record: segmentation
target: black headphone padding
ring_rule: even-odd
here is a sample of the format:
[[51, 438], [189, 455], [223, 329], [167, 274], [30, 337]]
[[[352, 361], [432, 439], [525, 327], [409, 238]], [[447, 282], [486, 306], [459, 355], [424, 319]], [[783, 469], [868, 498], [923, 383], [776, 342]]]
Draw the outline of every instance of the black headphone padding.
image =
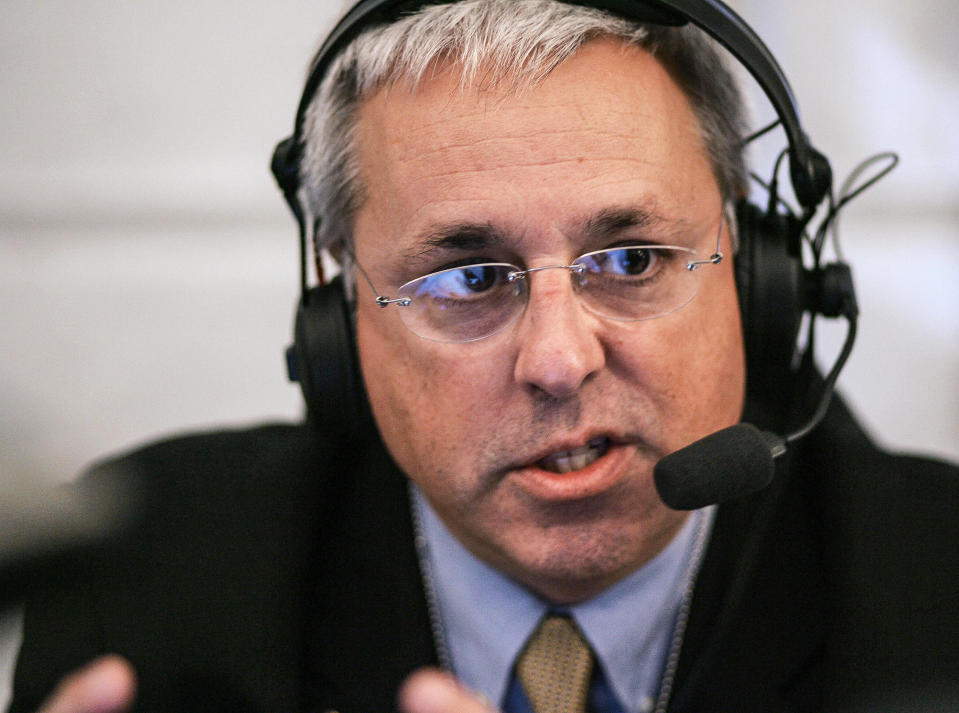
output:
[[345, 297], [341, 276], [337, 276], [329, 284], [311, 287], [297, 306], [294, 330], [294, 344], [286, 351], [290, 380], [299, 381], [307, 407], [307, 419], [325, 432], [349, 441], [360, 440], [372, 431], [373, 422], [363, 384], [356, 347], [352, 316]]
[[736, 284], [739, 298], [746, 357], [747, 402], [753, 410], [748, 419], [768, 429], [781, 428], [786, 399], [779, 398], [786, 385], [790, 383], [798, 335], [802, 322], [806, 276], [801, 260], [799, 225], [791, 216], [767, 213], [752, 203], [741, 201], [736, 208], [739, 244], [734, 260]]

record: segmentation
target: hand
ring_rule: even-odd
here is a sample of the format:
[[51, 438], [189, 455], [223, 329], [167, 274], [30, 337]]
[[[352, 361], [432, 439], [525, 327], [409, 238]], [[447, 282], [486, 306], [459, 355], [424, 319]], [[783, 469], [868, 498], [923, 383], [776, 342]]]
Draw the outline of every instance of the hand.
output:
[[484, 697], [470, 690], [451, 674], [434, 669], [421, 669], [410, 676], [401, 687], [398, 697], [399, 707], [403, 713], [496, 713], [496, 708]]
[[136, 680], [133, 668], [127, 661], [118, 656], [108, 655], [95, 660], [86, 666], [63, 679], [37, 713], [117, 713], [129, 709], [133, 702], [136, 686]]

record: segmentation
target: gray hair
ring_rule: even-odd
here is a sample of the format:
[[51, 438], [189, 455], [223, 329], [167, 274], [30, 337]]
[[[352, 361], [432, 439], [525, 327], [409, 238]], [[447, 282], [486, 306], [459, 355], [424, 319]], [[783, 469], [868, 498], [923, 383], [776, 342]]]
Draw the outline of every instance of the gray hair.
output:
[[698, 29], [646, 26], [591, 8], [567, 4], [554, 0], [466, 0], [456, 3], [428, 6], [391, 24], [372, 27], [363, 32], [334, 59], [307, 110], [304, 127], [305, 145], [300, 171], [301, 188], [300, 201], [306, 210], [308, 225], [314, 226], [315, 251], [351, 242], [354, 216], [364, 199], [355, 147], [355, 121], [360, 102], [376, 90], [405, 82], [414, 88], [437, 62], [444, 59], [459, 68], [461, 86], [493, 87], [508, 82], [514, 92], [536, 84], [589, 40], [610, 36], [646, 49], [656, 56], [687, 96], [699, 120], [702, 136], [725, 204], [745, 194], [747, 177], [742, 146], [746, 123], [744, 103], [735, 80], [714, 43]]

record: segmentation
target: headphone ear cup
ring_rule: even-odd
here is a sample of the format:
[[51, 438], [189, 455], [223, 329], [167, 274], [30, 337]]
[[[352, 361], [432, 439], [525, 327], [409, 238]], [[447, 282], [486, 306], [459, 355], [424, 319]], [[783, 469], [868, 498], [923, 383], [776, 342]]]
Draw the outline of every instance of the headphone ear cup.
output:
[[769, 214], [747, 201], [741, 201], [736, 208], [739, 244], [734, 260], [747, 362], [747, 396], [748, 420], [773, 429], [782, 427], [783, 410], [787, 400], [781, 397], [791, 383], [796, 346], [803, 313], [803, 271], [797, 223], [788, 215]]
[[328, 284], [310, 288], [297, 305], [294, 329], [294, 343], [288, 350], [287, 357], [291, 380], [299, 381], [306, 404], [308, 421], [327, 433], [351, 441], [363, 440], [370, 433], [373, 423], [361, 377], [350, 310], [344, 295], [341, 275]]

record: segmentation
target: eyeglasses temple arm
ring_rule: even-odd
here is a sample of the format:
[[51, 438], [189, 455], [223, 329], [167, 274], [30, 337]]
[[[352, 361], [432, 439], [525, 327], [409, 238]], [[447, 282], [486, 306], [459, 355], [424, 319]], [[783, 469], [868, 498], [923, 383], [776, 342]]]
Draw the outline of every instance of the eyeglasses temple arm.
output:
[[721, 250], [721, 241], [725, 219], [721, 217], [719, 228], [717, 235], [716, 248], [715, 252], [708, 259], [702, 260], [694, 260], [687, 262], [686, 268], [691, 271], [697, 269], [702, 265], [709, 264], [719, 264], [723, 259], [723, 254]]
[[347, 246], [346, 251], [355, 266], [364, 280], [368, 285], [375, 299], [376, 304], [383, 308], [391, 304], [398, 304], [402, 306], [407, 306], [411, 303], [409, 298], [391, 298], [381, 295], [375, 287], [364, 269], [358, 261], [352, 251]]

